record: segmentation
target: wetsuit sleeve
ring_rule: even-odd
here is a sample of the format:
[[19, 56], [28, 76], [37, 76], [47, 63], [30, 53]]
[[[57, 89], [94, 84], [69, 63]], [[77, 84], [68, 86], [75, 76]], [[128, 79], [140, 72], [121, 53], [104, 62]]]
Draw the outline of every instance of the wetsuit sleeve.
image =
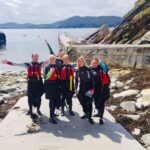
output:
[[75, 88], [77, 91], [78, 85], [78, 71], [76, 71], [75, 80]]
[[63, 63], [62, 59], [58, 58], [56, 60], [56, 65], [57, 65], [59, 69], [61, 69], [63, 65]]
[[27, 68], [27, 66], [28, 68], [27, 63], [15, 63], [8, 60], [3, 60], [2, 63], [5, 64], [13, 66], [17, 66]]
[[47, 61], [41, 62], [40, 61], [40, 66], [43, 67], [45, 67], [48, 63], [48, 59]]

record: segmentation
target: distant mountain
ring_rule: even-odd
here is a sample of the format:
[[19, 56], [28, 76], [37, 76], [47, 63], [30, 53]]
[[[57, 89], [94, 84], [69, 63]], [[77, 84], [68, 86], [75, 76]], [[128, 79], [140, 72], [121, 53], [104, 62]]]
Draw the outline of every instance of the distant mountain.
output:
[[69, 18], [65, 20], [56, 22], [52, 24], [50, 24], [50, 27], [55, 28], [86, 28], [95, 27], [99, 27], [104, 24], [106, 24], [110, 27], [112, 27], [116, 26], [122, 22], [122, 18], [120, 17], [112, 16], [108, 16], [92, 17], [87, 17], [89, 16], [85, 17], [75, 16], [70, 18]]
[[12, 22], [8, 22], [10, 23], [0, 24], [0, 28], [5, 29], [20, 29], [23, 28], [21, 29], [26, 28], [36, 28], [36, 25], [34, 24], [29, 23], [21, 24], [16, 23]]
[[15, 29], [28, 28], [90, 28], [94, 27], [95, 28], [99, 27], [104, 24], [106, 24], [110, 27], [114, 27], [121, 23], [123, 19], [124, 18], [113, 16], [107, 16], [91, 17], [87, 16], [85, 17], [75, 16], [70, 18], [69, 18], [65, 20], [59, 21], [49, 24], [39, 24], [39, 25], [28, 23], [25, 24], [11, 23], [0, 24], [0, 28], [7, 29], [11, 29], [11, 28]]

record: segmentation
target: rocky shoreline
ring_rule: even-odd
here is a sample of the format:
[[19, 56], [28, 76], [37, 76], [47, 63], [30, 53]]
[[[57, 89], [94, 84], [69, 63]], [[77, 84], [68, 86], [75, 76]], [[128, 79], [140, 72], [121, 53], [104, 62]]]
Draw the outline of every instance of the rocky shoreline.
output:
[[110, 86], [111, 88], [111, 95], [110, 100], [107, 101], [107, 110], [113, 115], [116, 120], [116, 122], [118, 122], [128, 130], [140, 143], [146, 147], [150, 148], [150, 75], [150, 70], [136, 70], [132, 69], [132, 70], [128, 69], [124, 69], [120, 68], [121, 69], [112, 69], [110, 70], [111, 80], [112, 81]]
[[[150, 79], [149, 74], [150, 76], [150, 70], [140, 70], [124, 68], [116, 68], [118, 69], [113, 68], [111, 70], [110, 68], [111, 82], [111, 96], [106, 105], [106, 109], [113, 115], [116, 120], [116, 122], [118, 122], [124, 126], [140, 143], [146, 147], [150, 147]], [[24, 96], [26, 93], [26, 75], [25, 71], [23, 71], [19, 73], [8, 72], [1, 74], [0, 75], [0, 119], [2, 119], [8, 114], [9, 110], [13, 107], [20, 97]], [[16, 109], [18, 108], [13, 108]]]
[[26, 91], [26, 73], [23, 71], [19, 73], [9, 72], [4, 73], [0, 74], [0, 119], [3, 119], [8, 113], [11, 108], [15, 105], [19, 98], [25, 95]]

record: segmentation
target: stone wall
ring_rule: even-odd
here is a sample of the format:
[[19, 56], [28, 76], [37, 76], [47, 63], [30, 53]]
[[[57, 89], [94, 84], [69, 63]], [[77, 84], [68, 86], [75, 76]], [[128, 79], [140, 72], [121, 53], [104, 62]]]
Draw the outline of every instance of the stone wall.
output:
[[[133, 67], [139, 69], [146, 68], [150, 69], [150, 44], [144, 45], [121, 44], [123, 45], [116, 44], [108, 45], [99, 44], [83, 45], [80, 43], [72, 44], [76, 42], [72, 41], [68, 36], [67, 39], [65, 35], [60, 35], [59, 37], [59, 41], [60, 47], [64, 50], [70, 55], [71, 61], [76, 62], [77, 58], [82, 55], [83, 56], [85, 57], [89, 65], [90, 63], [92, 58], [97, 57], [101, 55], [103, 60], [108, 64], [111, 65], [125, 67]], [[69, 49], [70, 51], [67, 50]]]
[[129, 67], [133, 67], [138, 69], [145, 68], [149, 68], [150, 70], [150, 46], [143, 46], [135, 45], [137, 46], [131, 45], [115, 45], [117, 46], [111, 45], [97, 46], [92, 45], [91, 47], [89, 46], [84, 46], [86, 47], [79, 45], [72, 45], [72, 48], [75, 50], [81, 55], [85, 56], [86, 59], [89, 64], [91, 60], [91, 59], [95, 57], [97, 57], [101, 55], [102, 59], [108, 64], [116, 66]]

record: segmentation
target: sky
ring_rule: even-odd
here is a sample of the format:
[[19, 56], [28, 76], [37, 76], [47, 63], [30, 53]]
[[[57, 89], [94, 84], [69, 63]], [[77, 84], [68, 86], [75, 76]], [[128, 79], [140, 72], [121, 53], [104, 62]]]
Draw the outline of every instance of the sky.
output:
[[52, 23], [56, 21], [63, 20], [72, 16], [113, 16], [123, 16], [133, 7], [136, 0], [0, 0], [0, 24], [3, 23], [9, 22], [26, 23], [33, 23], [37, 24], [46, 23]]

